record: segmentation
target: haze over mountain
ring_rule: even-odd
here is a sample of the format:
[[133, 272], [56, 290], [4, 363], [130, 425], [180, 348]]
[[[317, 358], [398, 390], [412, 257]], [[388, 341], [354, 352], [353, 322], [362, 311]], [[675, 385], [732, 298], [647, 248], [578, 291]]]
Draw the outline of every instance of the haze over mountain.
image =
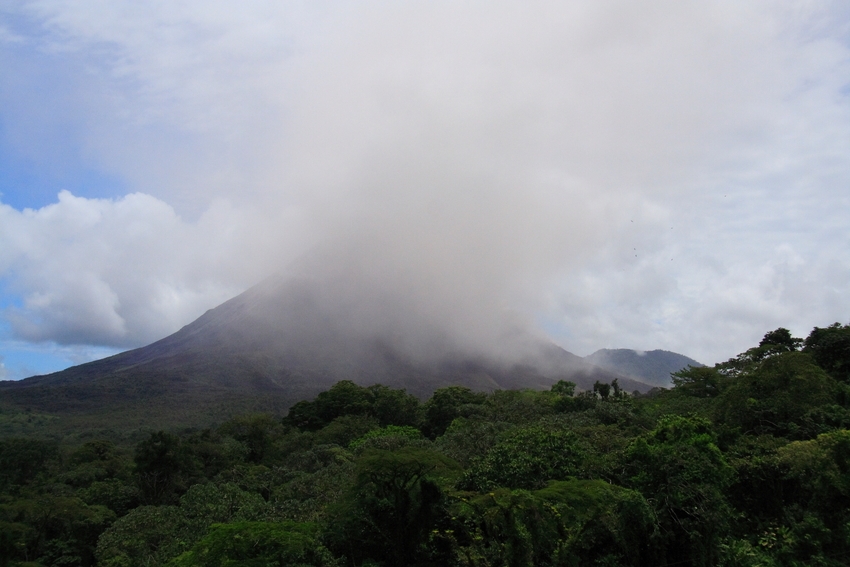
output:
[[529, 332], [508, 316], [490, 330], [491, 344], [485, 344], [483, 331], [465, 337], [437, 325], [422, 312], [396, 303], [391, 296], [356, 293], [358, 303], [341, 302], [343, 294], [313, 280], [286, 280], [275, 276], [211, 310], [176, 333], [147, 346], [45, 376], [0, 383], [1, 398], [7, 406], [82, 420], [107, 414], [133, 427], [166, 427], [173, 424], [205, 426], [243, 411], [266, 411], [281, 414], [294, 402], [310, 398], [340, 380], [351, 380], [363, 386], [379, 383], [425, 397], [439, 387], [458, 384], [478, 390], [518, 388], [547, 388], [560, 379], [572, 380], [582, 389], [590, 389], [596, 380], [608, 382], [617, 378], [625, 391], [647, 391], [650, 386], [594, 365]]
[[613, 372], [619, 373], [648, 384], [661, 387], [668, 387], [672, 385], [671, 374], [689, 366], [699, 367], [704, 365], [691, 358], [677, 353], [663, 350], [639, 351], [628, 349], [600, 349], [584, 358], [590, 363]]
[[[779, 324], [802, 336], [818, 323], [850, 318], [850, 159], [850, 46], [847, 2], [668, 2], [651, 8], [627, 1], [387, 2], [160, 3], [142, 10], [131, 0], [103, 3], [20, 0], [0, 8], [0, 78], [0, 121], [0, 380], [43, 374], [148, 344], [175, 331], [274, 272], [300, 279], [304, 257], [319, 267], [305, 274], [355, 298], [366, 289], [445, 329], [458, 340], [488, 345], [503, 310], [520, 312], [561, 345], [584, 356], [604, 344], [687, 352], [708, 364], [727, 359]], [[366, 314], [359, 323], [368, 326], [372, 305], [344, 300]]]

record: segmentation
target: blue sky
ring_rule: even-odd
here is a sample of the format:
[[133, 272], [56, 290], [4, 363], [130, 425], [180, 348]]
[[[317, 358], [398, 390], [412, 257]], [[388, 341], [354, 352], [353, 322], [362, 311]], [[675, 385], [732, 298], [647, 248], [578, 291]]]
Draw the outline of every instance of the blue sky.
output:
[[0, 247], [0, 377], [19, 379], [153, 342], [272, 273], [344, 280], [364, 289], [387, 289], [456, 335], [487, 342], [495, 325], [492, 312], [505, 312], [582, 356], [600, 348], [667, 349], [710, 363], [731, 357], [779, 325], [805, 336], [812, 327], [850, 320], [850, 9], [841, 1], [790, 5], [761, 2], [612, 2], [414, 3], [186, 2], [15, 2], [0, 11]]
[[0, 148], [0, 185], [3, 189], [1, 197], [4, 203], [18, 210], [26, 208], [37, 209], [55, 202], [58, 188], [66, 189], [79, 196], [93, 198], [106, 198], [119, 196], [127, 190], [120, 179], [112, 177], [94, 169], [86, 169], [84, 164], [77, 162], [70, 164], [58, 171], [51, 171], [42, 167], [36, 161], [15, 155], [14, 147]]

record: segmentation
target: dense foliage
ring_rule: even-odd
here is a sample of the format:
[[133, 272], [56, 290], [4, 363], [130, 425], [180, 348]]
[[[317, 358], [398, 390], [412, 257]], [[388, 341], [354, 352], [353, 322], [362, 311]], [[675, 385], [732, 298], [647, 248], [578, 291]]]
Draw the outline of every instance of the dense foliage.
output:
[[767, 333], [759, 345], [716, 367], [690, 367], [673, 374], [674, 387], [641, 396], [625, 394], [615, 382], [578, 393], [570, 382], [559, 382], [548, 391], [498, 391], [486, 394], [459, 387], [442, 388], [424, 403], [403, 391], [342, 381], [311, 401], [298, 402], [283, 420], [267, 415], [245, 415], [203, 431], [158, 431], [131, 448], [98, 438], [73, 446], [35, 438], [0, 438], [0, 566], [202, 567], [249, 566], [664, 566], [839, 566], [850, 560], [850, 327], [834, 324], [798, 340], [783, 328]]

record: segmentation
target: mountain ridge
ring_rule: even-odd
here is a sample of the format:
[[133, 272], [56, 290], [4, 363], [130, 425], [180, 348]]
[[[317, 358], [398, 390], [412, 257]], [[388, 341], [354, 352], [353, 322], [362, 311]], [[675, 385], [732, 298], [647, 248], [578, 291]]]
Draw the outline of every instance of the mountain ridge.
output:
[[689, 357], [675, 352], [658, 349], [650, 351], [639, 351], [632, 349], [600, 349], [583, 358], [588, 362], [610, 371], [616, 372], [651, 385], [659, 387], [670, 387], [672, 383], [670, 375], [689, 366], [700, 367], [705, 365]]

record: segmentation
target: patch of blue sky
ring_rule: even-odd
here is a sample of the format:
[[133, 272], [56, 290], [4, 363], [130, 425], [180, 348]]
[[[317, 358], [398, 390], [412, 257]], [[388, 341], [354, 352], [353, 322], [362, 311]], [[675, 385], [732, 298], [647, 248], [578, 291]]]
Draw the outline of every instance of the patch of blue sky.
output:
[[104, 172], [85, 152], [85, 140], [89, 117], [97, 111], [98, 101], [92, 99], [92, 76], [86, 72], [86, 62], [65, 51], [33, 48], [34, 44], [48, 43], [46, 30], [40, 23], [25, 16], [0, 10], [0, 91], [0, 201], [19, 210], [26, 208], [36, 209], [55, 202], [59, 191], [67, 190], [75, 195], [88, 198], [112, 198], [122, 196], [128, 192], [125, 183], [117, 176]]
[[38, 19], [34, 18], [21, 9], [15, 10], [11, 5], [0, 8], [0, 23], [8, 32], [11, 36], [13, 40], [33, 36], [46, 36], [48, 32], [45, 27]]
[[66, 357], [49, 346], [9, 341], [2, 341], [0, 345], [0, 354], [4, 368], [4, 374], [3, 379], [10, 380], [17, 380], [37, 375], [47, 374], [65, 369], [71, 365]]
[[[11, 307], [23, 307], [23, 298], [9, 290], [8, 279], [0, 277], [0, 313]], [[3, 320], [0, 318], [0, 336], [2, 336], [2, 328]]]
[[[66, 158], [61, 168], [45, 167], [40, 163], [19, 155], [4, 142], [0, 141], [0, 201], [18, 210], [22, 210], [26, 208], [37, 209], [56, 202], [58, 193], [66, 189], [76, 196], [90, 198], [115, 198], [127, 194], [126, 184], [120, 179], [88, 167], [80, 160], [69, 162]], [[2, 125], [0, 125], [0, 140], [2, 139]]]
[[120, 349], [82, 345], [83, 346], [65, 346], [50, 342], [40, 343], [32, 343], [13, 340], [0, 340], [0, 379], [11, 380], [18, 380], [33, 376], [47, 374], [63, 370], [69, 367], [114, 355], [118, 353]]

